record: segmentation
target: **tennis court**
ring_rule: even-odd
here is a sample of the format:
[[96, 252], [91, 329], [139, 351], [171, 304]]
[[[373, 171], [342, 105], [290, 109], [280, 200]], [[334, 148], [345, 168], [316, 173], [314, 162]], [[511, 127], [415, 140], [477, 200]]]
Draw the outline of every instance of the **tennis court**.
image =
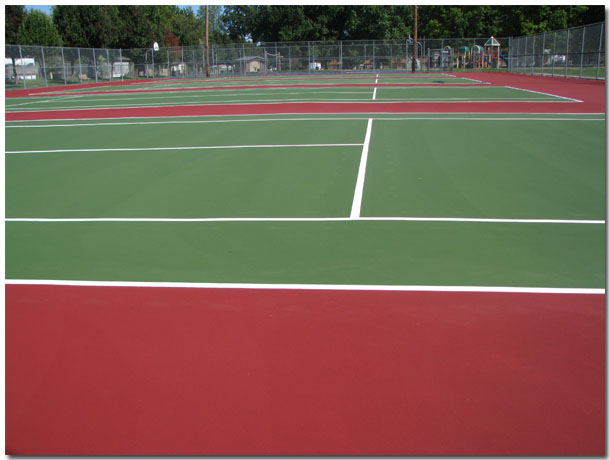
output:
[[605, 120], [604, 83], [487, 73], [431, 75], [377, 74], [165, 80], [14, 91], [5, 104], [7, 449], [14, 454], [368, 454], [435, 455], [516, 454], [603, 454], [605, 447]]

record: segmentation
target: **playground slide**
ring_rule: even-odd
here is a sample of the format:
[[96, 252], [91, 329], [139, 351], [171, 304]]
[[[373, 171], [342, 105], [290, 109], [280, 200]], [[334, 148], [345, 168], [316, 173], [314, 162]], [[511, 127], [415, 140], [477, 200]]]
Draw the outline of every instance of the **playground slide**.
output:
[[504, 61], [507, 66], [508, 66], [508, 59], [505, 57], [504, 56], [500, 48], [499, 53], [499, 57]]

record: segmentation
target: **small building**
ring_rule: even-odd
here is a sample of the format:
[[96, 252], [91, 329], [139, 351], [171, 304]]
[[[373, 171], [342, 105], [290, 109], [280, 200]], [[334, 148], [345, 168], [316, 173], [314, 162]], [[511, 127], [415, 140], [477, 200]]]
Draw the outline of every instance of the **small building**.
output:
[[112, 78], [120, 78], [126, 75], [130, 72], [130, 58], [123, 57], [118, 60], [113, 62], [112, 67]]
[[15, 58], [14, 67], [13, 66], [13, 59], [5, 57], [5, 80], [34, 80], [38, 78], [39, 71], [39, 67], [34, 58]]
[[328, 70], [341, 70], [342, 68], [342, 61], [335, 58], [332, 58], [328, 63]]
[[246, 57], [239, 58], [235, 60], [236, 64], [238, 66], [240, 73], [247, 73], [260, 72], [264, 65], [265, 60], [261, 57], [257, 56], [244, 56]]

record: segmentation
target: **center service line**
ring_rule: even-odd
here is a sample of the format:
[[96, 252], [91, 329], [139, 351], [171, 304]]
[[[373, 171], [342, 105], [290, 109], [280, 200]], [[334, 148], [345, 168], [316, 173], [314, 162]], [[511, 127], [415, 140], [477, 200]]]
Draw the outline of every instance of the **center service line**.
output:
[[366, 167], [368, 159], [368, 154], [371, 135], [373, 119], [368, 119], [367, 128], [364, 141], [363, 146], [356, 185], [350, 217], [352, 219], [358, 219], [360, 216], [364, 183], [366, 172]]

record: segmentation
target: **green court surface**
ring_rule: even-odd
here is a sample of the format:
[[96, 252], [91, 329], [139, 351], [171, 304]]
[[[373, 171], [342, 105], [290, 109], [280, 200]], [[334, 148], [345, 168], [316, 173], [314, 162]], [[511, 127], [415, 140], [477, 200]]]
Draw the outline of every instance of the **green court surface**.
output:
[[[127, 82], [126, 89], [142, 90], [151, 89], [176, 88], [218, 87], [229, 86], [247, 86], [251, 85], [260, 86], [285, 85], [313, 85], [328, 84], [332, 85], [385, 83], [392, 84], [433, 84], [437, 85], [448, 84], [465, 84], [469, 85], [486, 83], [478, 80], [466, 77], [455, 77], [445, 74], [408, 75], [402, 74], [379, 74], [372, 73], [353, 75], [348, 74], [322, 75], [318, 74], [270, 75], [257, 77], [236, 75], [231, 77], [195, 78], [188, 78], [180, 79]], [[72, 88], [68, 86], [62, 88], [52, 87], [49, 92], [68, 92], [76, 94], [83, 91], [91, 91], [91, 88]], [[107, 91], [116, 90], [118, 86], [110, 85], [101, 85], [95, 88], [96, 91]]]
[[6, 122], [6, 276], [10, 279], [49, 279], [250, 283], [291, 283], [602, 288], [605, 282], [605, 128], [604, 115], [490, 114], [311, 115], [281, 115], [15, 122]]
[[6, 276], [10, 279], [59, 279], [78, 280], [302, 284], [493, 286], [604, 288], [604, 252], [605, 230], [603, 225], [454, 222], [407, 222], [333, 221], [327, 222], [8, 222], [6, 226]]
[[565, 122], [542, 120], [513, 121], [453, 120], [450, 124], [432, 120], [394, 121], [374, 121], [371, 151], [367, 168], [367, 185], [363, 203], [363, 216], [426, 216], [512, 218], [604, 219], [605, 213], [604, 123], [591, 121], [571, 121], [567, 130]]
[[33, 111], [67, 109], [147, 106], [237, 103], [261, 103], [307, 101], [332, 102], [365, 102], [375, 100], [388, 102], [426, 102], [459, 101], [463, 102], [506, 101], [524, 101], [528, 102], [551, 101], [567, 101], [557, 96], [506, 87], [490, 86], [462, 87], [457, 86], [445, 87], [423, 87], [419, 86], [397, 87], [290, 88], [265, 88], [230, 90], [206, 90], [151, 92], [139, 92], [135, 91], [123, 94], [95, 94], [60, 96], [49, 96], [41, 95], [35, 98], [12, 98], [6, 102], [6, 111]]

